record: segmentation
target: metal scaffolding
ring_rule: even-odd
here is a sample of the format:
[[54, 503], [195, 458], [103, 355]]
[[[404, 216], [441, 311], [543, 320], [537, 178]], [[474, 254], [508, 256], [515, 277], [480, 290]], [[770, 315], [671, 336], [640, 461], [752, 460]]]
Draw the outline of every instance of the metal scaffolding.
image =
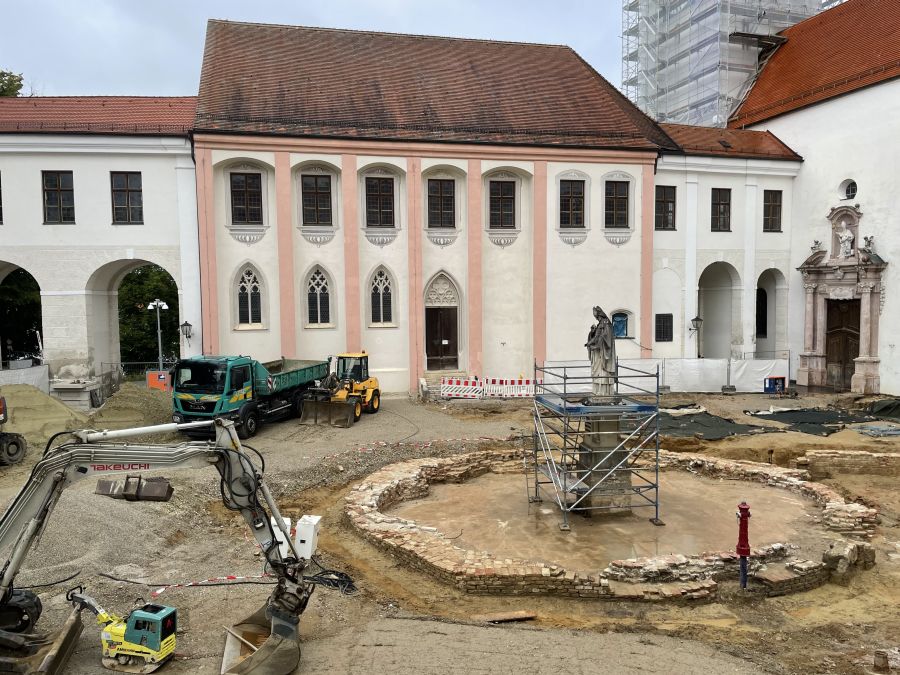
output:
[[[659, 370], [644, 371], [618, 364], [615, 378], [594, 377], [587, 363], [549, 363], [535, 367], [535, 379], [533, 453], [525, 461], [529, 502], [553, 499], [562, 512], [561, 529], [569, 530], [569, 512], [621, 512], [642, 507], [653, 507], [652, 522], [659, 524]], [[598, 395], [598, 390], [611, 392]]]
[[[756, 73], [761, 47], [765, 46], [746, 38], [750, 35], [770, 36], [818, 12], [838, 4], [842, 0], [622, 0], [622, 85], [624, 93], [646, 113], [658, 121], [711, 126], [724, 126], [732, 109]], [[743, 35], [743, 39], [735, 39], [735, 34]]]

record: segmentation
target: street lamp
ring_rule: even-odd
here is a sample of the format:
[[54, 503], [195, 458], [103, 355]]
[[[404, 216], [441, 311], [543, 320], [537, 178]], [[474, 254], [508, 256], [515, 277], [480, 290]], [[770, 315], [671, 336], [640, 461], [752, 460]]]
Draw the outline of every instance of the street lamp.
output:
[[695, 316], [691, 321], [691, 327], [690, 329], [691, 333], [695, 333], [699, 331], [702, 326], [703, 320], [700, 316]]
[[169, 308], [165, 302], [157, 298], [147, 306], [147, 310], [156, 310], [158, 345], [158, 370], [163, 371], [162, 335], [160, 319], [160, 310], [168, 310]]

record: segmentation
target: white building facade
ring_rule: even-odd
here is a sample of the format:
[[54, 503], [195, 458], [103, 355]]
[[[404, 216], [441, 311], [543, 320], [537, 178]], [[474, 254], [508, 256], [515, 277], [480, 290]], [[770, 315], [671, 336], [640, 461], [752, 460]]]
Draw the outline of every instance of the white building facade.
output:
[[[729, 124], [735, 128], [765, 129], [773, 133], [805, 158], [795, 180], [792, 214], [789, 342], [800, 355], [793, 372], [799, 385], [820, 386], [863, 393], [900, 393], [900, 345], [897, 341], [900, 275], [896, 267], [900, 249], [894, 229], [900, 201], [896, 139], [900, 137], [900, 53], [896, 36], [900, 31], [900, 6], [889, 0], [847, 2], [783, 32], [784, 42], [769, 59]], [[862, 44], [880, 44], [877, 50], [865, 48]]]
[[179, 287], [179, 322], [191, 323], [195, 333], [189, 341], [182, 338], [181, 354], [199, 353], [201, 344], [200, 280], [194, 167], [188, 134], [196, 99], [96, 97], [0, 99], [0, 179], [2, 207], [0, 230], [0, 280], [19, 267], [29, 273], [41, 288], [43, 359], [49, 365], [52, 378], [89, 380], [99, 374], [104, 365], [120, 362], [117, 289], [124, 275], [151, 262], [167, 271]]

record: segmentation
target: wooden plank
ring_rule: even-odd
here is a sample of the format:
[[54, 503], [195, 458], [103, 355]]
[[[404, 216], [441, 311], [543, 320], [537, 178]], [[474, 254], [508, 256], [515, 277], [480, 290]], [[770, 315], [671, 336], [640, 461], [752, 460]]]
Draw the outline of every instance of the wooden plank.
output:
[[476, 622], [495, 623], [514, 622], [532, 620], [538, 616], [535, 613], [522, 610], [495, 613], [487, 614], [475, 615], [471, 618]]

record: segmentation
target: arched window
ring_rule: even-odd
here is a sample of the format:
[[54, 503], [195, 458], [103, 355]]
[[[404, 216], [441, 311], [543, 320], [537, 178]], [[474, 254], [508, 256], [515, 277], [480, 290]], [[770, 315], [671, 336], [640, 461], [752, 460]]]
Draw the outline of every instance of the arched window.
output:
[[393, 319], [392, 304], [392, 282], [390, 277], [384, 269], [380, 269], [373, 275], [371, 289], [371, 322], [374, 324], [385, 324], [392, 323]]
[[238, 323], [242, 325], [257, 325], [262, 323], [261, 308], [261, 283], [255, 271], [250, 267], [246, 267], [239, 277], [237, 286], [238, 302]]
[[307, 289], [308, 311], [308, 323], [312, 325], [315, 324], [330, 324], [330, 301], [328, 283], [327, 278], [321, 268], [316, 267], [310, 275]]
[[628, 314], [625, 312], [617, 312], [612, 314], [612, 328], [614, 337], [619, 338], [623, 338], [628, 337]]

